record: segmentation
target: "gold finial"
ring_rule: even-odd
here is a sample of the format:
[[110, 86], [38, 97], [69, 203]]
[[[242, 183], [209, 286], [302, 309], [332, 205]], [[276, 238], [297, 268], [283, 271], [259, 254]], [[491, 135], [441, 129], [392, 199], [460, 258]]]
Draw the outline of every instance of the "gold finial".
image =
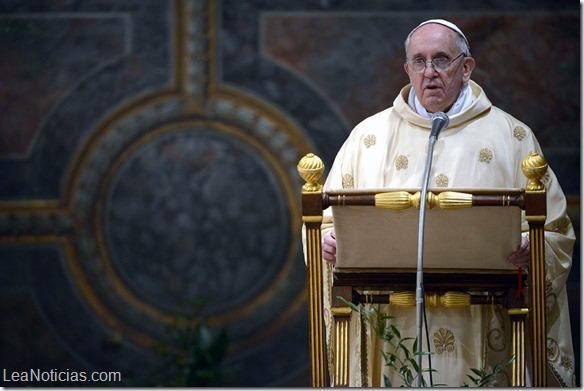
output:
[[405, 191], [397, 191], [393, 192], [379, 193], [374, 195], [375, 201], [375, 206], [381, 208], [398, 210], [411, 208], [412, 204], [412, 195]]
[[426, 303], [427, 306], [433, 308], [437, 307], [440, 302], [440, 296], [438, 292], [428, 292], [430, 293], [425, 293], [425, 295], [424, 299]]
[[[436, 204], [436, 195], [431, 192], [427, 192], [426, 197], [426, 209], [428, 210], [433, 208]], [[420, 209], [421, 205], [422, 197], [421, 192], [416, 192], [416, 193], [412, 195], [411, 200], [412, 204], [416, 209]]]
[[435, 198], [435, 202], [438, 207], [442, 209], [456, 209], [467, 208], [472, 206], [472, 194], [457, 192], [450, 191], [446, 191], [439, 194]]
[[541, 181], [541, 180], [547, 172], [548, 166], [547, 161], [539, 154], [535, 152], [531, 152], [523, 161], [522, 166], [522, 170], [524, 174], [529, 180], [526, 190], [531, 191], [538, 191], [546, 189]]
[[306, 183], [302, 186], [302, 191], [310, 193], [316, 192], [320, 192], [322, 188], [322, 185], [318, 184], [318, 181], [321, 177], [324, 171], [324, 164], [320, 158], [312, 153], [308, 153], [298, 162], [297, 168], [299, 175], [304, 179]]
[[449, 291], [440, 296], [440, 304], [447, 308], [454, 308], [467, 307], [471, 305], [471, 297], [469, 293]]
[[399, 307], [411, 307], [416, 305], [416, 296], [415, 292], [409, 291], [402, 292], [395, 292], [390, 294], [389, 301], [390, 305], [393, 305]]
[[[426, 305], [433, 308], [441, 305], [447, 308], [456, 308], [467, 307], [471, 305], [471, 297], [469, 293], [449, 291], [442, 294], [435, 292], [427, 292], [424, 298]], [[397, 292], [391, 293], [389, 300], [389, 304], [399, 307], [412, 307], [416, 305], [416, 293], [412, 291], [406, 291], [402, 292]]]

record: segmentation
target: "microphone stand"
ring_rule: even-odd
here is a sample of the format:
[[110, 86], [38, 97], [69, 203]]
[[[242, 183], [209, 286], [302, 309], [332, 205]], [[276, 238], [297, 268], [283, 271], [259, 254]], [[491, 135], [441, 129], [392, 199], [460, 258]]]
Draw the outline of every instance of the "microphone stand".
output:
[[[424, 238], [425, 217], [426, 213], [427, 191], [434, 147], [439, 132], [448, 125], [449, 119], [444, 113], [436, 113], [432, 119], [433, 123], [432, 130], [429, 140], [427, 158], [421, 192], [420, 213], [419, 217], [418, 240], [418, 253], [416, 279], [416, 318], [418, 351], [417, 361], [419, 372], [417, 379], [417, 387], [421, 387], [422, 377], [422, 346], [423, 339], [422, 331], [424, 307], [423, 276], [423, 260]], [[435, 122], [442, 121], [442, 124]]]

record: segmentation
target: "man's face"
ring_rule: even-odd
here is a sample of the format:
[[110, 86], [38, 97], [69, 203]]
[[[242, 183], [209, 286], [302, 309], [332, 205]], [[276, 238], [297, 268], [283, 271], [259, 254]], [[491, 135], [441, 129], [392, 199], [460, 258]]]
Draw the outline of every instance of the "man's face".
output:
[[[428, 63], [422, 73], [414, 73], [406, 63], [404, 67], [418, 98], [422, 105], [428, 112], [433, 113], [441, 111], [446, 112], [452, 107], [465, 83], [469, 81], [474, 65], [474, 58], [462, 56], [451, 63], [450, 68], [442, 72], [438, 72]], [[418, 58], [428, 62], [438, 57], [445, 57], [451, 60], [456, 58], [460, 54], [460, 50], [456, 44], [456, 33], [450, 29], [439, 24], [430, 23], [421, 27], [412, 34], [407, 50], [408, 62]]]

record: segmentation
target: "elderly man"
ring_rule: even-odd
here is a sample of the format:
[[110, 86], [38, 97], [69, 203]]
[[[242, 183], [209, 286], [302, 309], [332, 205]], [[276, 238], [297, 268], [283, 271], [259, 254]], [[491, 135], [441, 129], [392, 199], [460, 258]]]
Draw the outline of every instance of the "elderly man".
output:
[[[425, 165], [432, 113], [446, 112], [451, 123], [436, 142], [429, 186], [460, 188], [523, 188], [527, 183], [521, 169], [522, 160], [532, 151], [542, 153], [538, 142], [529, 127], [491, 104], [481, 87], [470, 79], [475, 65], [466, 37], [458, 27], [448, 21], [434, 19], [422, 23], [409, 34], [405, 42], [406, 58], [404, 68], [411, 82], [403, 88], [391, 107], [366, 119], [356, 126], [338, 153], [324, 186], [324, 191], [348, 188], [415, 188], [421, 186]], [[434, 382], [451, 386], [460, 386], [469, 381], [470, 368], [488, 369], [510, 357], [510, 331], [507, 317], [498, 306], [472, 306], [462, 309], [428, 309], [428, 327], [432, 342]], [[566, 200], [554, 173], [550, 168], [545, 183], [547, 190], [548, 213], [545, 227], [546, 285], [548, 337], [548, 380], [551, 385], [575, 386], [574, 359], [566, 291], [565, 287], [570, 268], [575, 235], [566, 211]], [[359, 317], [353, 316], [351, 327], [350, 377], [352, 386], [380, 386], [384, 372], [391, 376], [383, 365], [380, 348], [385, 349], [366, 328], [359, 327]], [[326, 209], [323, 226], [323, 257], [330, 273], [336, 261], [336, 243], [330, 211]], [[401, 309], [385, 306], [381, 309], [394, 317], [402, 335], [416, 336], [415, 313], [413, 309]], [[522, 243], [507, 260], [521, 269], [529, 264], [528, 224], [523, 222]], [[330, 304], [330, 278], [325, 277], [325, 306]], [[509, 385], [508, 373], [502, 373], [497, 379], [497, 386]], [[331, 326], [330, 311], [325, 307], [327, 332]], [[393, 385], [399, 385], [398, 377], [392, 377]]]

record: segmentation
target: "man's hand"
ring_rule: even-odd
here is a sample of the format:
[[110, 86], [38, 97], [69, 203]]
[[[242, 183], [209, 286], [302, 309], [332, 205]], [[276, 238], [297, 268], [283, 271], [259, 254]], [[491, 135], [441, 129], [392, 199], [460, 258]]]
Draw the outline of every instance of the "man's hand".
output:
[[322, 248], [322, 253], [323, 259], [335, 266], [336, 261], [336, 242], [335, 231], [333, 230], [324, 237]]
[[513, 264], [519, 268], [527, 268], [530, 264], [530, 246], [529, 241], [526, 237], [522, 237], [521, 243], [516, 250], [516, 251], [508, 256], [507, 261]]

